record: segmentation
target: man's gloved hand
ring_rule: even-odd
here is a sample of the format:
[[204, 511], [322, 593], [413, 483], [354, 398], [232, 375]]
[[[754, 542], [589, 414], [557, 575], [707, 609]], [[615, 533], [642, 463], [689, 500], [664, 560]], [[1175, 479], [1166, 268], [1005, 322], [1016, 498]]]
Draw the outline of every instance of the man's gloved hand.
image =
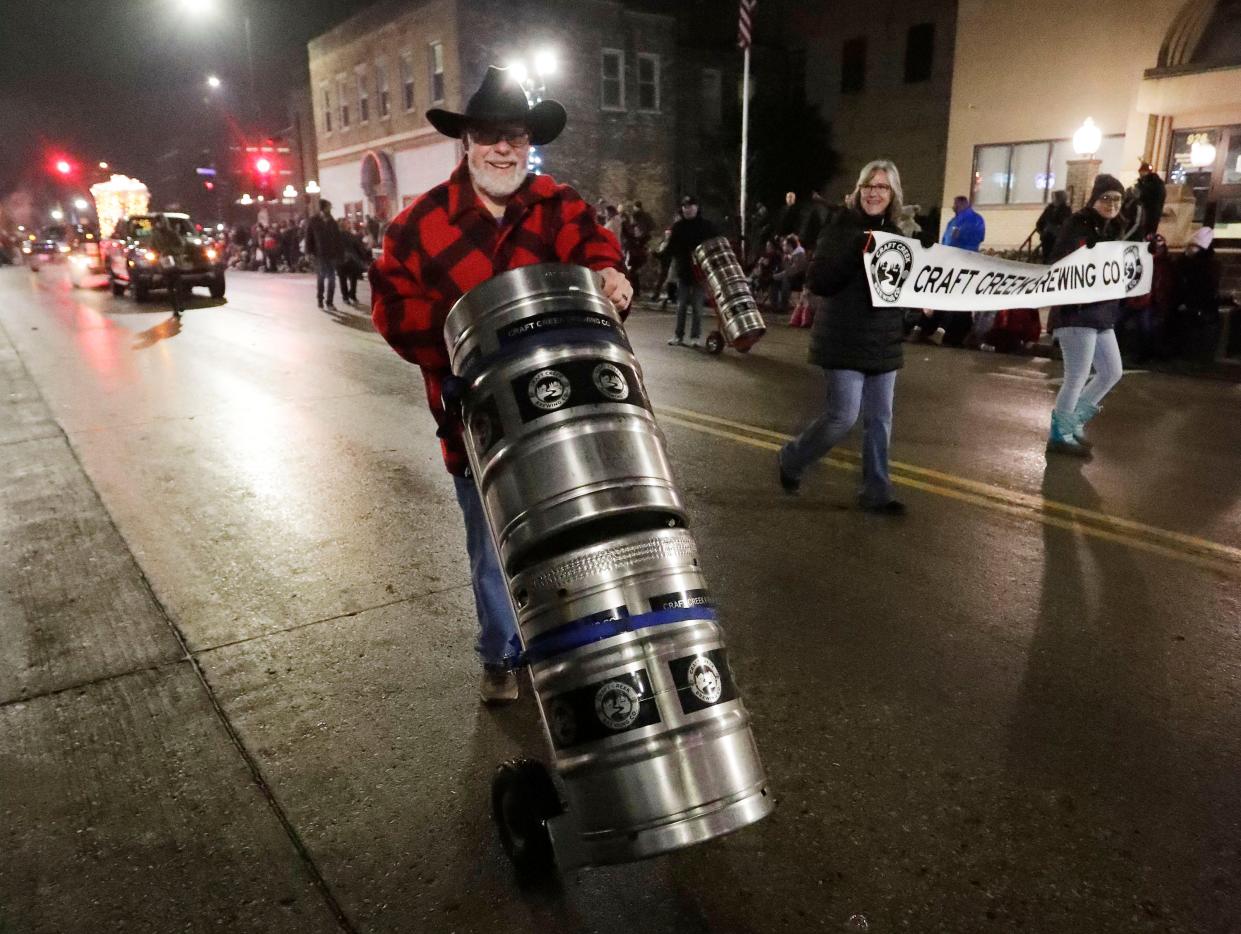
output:
[[469, 384], [464, 378], [454, 375], [448, 375], [441, 381], [441, 401], [445, 411], [457, 412], [466, 393]]

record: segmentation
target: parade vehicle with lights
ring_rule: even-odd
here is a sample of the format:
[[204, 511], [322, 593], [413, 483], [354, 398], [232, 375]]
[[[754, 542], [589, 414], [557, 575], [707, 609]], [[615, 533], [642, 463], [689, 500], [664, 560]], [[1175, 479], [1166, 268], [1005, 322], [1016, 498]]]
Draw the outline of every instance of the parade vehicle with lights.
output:
[[31, 234], [22, 247], [23, 259], [32, 272], [37, 272], [42, 264], [61, 262], [71, 250], [71, 238], [69, 228], [63, 225], [54, 225], [45, 228], [37, 234]]
[[163, 213], [185, 242], [187, 251], [180, 257], [162, 257], [150, 246], [158, 213], [132, 214], [118, 222], [112, 237], [102, 242], [103, 259], [112, 293], [119, 297], [129, 291], [135, 301], [144, 302], [152, 290], [166, 288], [165, 263], [175, 263], [181, 287], [187, 291], [196, 286], [206, 286], [213, 298], [223, 298], [225, 293], [224, 253], [213, 240], [200, 234], [188, 216], [181, 213]]

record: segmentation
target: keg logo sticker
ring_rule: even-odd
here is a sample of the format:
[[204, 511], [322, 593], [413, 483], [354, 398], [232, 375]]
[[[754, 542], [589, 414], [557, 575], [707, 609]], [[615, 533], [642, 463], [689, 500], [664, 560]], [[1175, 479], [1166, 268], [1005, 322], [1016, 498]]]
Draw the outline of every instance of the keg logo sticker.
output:
[[602, 685], [596, 693], [594, 707], [598, 720], [611, 730], [620, 731], [628, 729], [638, 717], [640, 712], [640, 699], [638, 693], [628, 684], [618, 681], [609, 681]]
[[890, 303], [896, 302], [913, 265], [912, 252], [906, 244], [898, 240], [893, 240], [886, 243], [877, 250], [871, 262], [871, 276], [875, 289], [883, 300]]
[[609, 400], [617, 402], [623, 401], [629, 396], [629, 385], [624, 375], [618, 367], [610, 363], [597, 364], [592, 374], [592, 380], [595, 386], [602, 395]]
[[739, 695], [729, 667], [724, 649], [721, 648], [682, 657], [669, 662], [669, 668], [683, 714], [691, 714], [713, 706], [737, 699]]
[[694, 696], [705, 704], [714, 704], [719, 700], [723, 690], [723, 683], [719, 670], [709, 657], [701, 656], [694, 659], [689, 666], [687, 673], [690, 689]]
[[1139, 246], [1131, 245], [1125, 248], [1122, 254], [1123, 270], [1125, 277], [1125, 293], [1131, 292], [1140, 285], [1143, 269]]
[[530, 380], [527, 391], [530, 401], [538, 408], [544, 411], [555, 411], [566, 405], [570, 397], [571, 389], [569, 379], [558, 370], [548, 369], [537, 372]]
[[549, 726], [554, 744], [559, 747], [564, 747], [572, 745], [577, 737], [576, 719], [572, 707], [563, 700], [558, 699], [549, 706]]
[[548, 731], [555, 749], [565, 749], [611, 738], [621, 733], [659, 724], [661, 715], [645, 668], [630, 672], [613, 674], [604, 680], [574, 688], [550, 698], [546, 704]]

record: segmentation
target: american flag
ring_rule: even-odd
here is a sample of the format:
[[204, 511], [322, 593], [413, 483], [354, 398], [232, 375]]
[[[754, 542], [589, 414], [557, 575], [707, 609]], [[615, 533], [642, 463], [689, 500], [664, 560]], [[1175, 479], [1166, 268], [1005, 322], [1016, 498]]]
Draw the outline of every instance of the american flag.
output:
[[752, 19], [757, 0], [740, 0], [738, 47], [742, 49], [748, 49], [751, 45]]

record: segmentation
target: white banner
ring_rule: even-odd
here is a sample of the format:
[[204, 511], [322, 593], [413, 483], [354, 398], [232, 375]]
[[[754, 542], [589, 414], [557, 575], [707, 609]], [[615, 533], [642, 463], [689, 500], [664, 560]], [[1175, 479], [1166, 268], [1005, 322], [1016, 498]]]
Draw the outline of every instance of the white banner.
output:
[[938, 244], [925, 249], [918, 241], [882, 232], [873, 232], [874, 248], [865, 258], [873, 305], [949, 311], [992, 311], [1096, 302], [1148, 294], [1154, 266], [1146, 243], [1107, 241], [1081, 248], [1051, 266], [1021, 263]]

